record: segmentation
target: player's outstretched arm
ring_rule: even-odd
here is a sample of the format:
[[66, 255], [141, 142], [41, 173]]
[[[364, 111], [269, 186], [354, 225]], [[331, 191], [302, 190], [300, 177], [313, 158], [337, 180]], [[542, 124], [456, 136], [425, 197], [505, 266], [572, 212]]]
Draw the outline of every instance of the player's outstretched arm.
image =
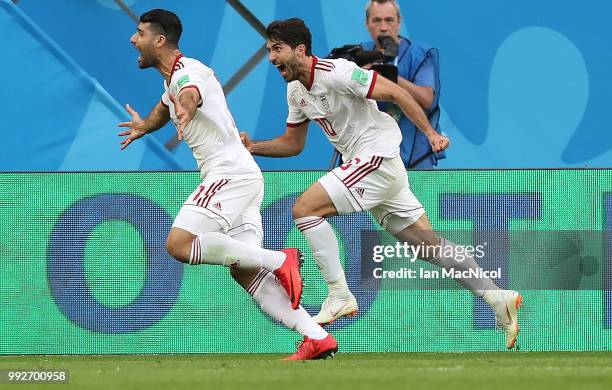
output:
[[378, 75], [375, 85], [370, 98], [376, 100], [390, 101], [399, 106], [407, 117], [427, 136], [434, 152], [444, 151], [450, 144], [450, 140], [440, 134], [432, 127], [423, 110], [419, 104], [412, 95], [398, 85], [383, 77]]
[[201, 97], [198, 88], [185, 88], [180, 91], [177, 98], [170, 93], [169, 97], [173, 104], [178, 121], [177, 127], [178, 133], [178, 139], [182, 141], [184, 129], [195, 116], [198, 105], [201, 101]]
[[169, 109], [160, 102], [158, 102], [149, 115], [144, 119], [142, 119], [138, 112], [132, 109], [130, 105], [126, 104], [126, 109], [131, 116], [131, 120], [126, 122], [122, 122], [118, 124], [119, 127], [128, 128], [117, 135], [124, 137], [121, 141], [121, 150], [125, 149], [131, 142], [142, 137], [144, 135], [157, 130], [164, 126], [169, 121], [170, 117]]
[[246, 148], [252, 154], [257, 156], [274, 157], [289, 157], [297, 155], [304, 149], [308, 128], [308, 122], [304, 122], [296, 127], [292, 127], [288, 126], [284, 134], [274, 139], [266, 141], [255, 141], [251, 140], [247, 133], [241, 133], [241, 139]]
[[417, 85], [410, 81], [398, 75], [398, 85], [408, 92], [419, 104], [424, 110], [430, 109], [434, 101], [435, 95], [434, 89], [430, 87], [422, 86]]

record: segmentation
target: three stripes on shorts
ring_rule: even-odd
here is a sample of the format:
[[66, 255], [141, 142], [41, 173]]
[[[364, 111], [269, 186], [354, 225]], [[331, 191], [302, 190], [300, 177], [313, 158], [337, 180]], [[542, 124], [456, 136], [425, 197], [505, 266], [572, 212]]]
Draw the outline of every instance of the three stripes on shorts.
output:
[[365, 163], [347, 176], [342, 181], [344, 185], [348, 188], [350, 188], [361, 180], [366, 176], [379, 168], [383, 160], [383, 157], [373, 156], [370, 162]]
[[227, 179], [223, 179], [217, 181], [210, 185], [206, 192], [202, 197], [202, 192], [204, 191], [204, 187], [202, 186], [200, 191], [193, 199], [194, 204], [201, 207], [207, 208], [213, 196], [230, 181]]

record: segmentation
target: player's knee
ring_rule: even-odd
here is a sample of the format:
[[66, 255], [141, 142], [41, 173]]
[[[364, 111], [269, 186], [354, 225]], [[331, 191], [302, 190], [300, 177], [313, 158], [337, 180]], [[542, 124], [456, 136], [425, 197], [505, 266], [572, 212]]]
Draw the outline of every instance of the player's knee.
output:
[[173, 234], [169, 234], [166, 241], [166, 249], [169, 254], [175, 259], [184, 263], [189, 263], [189, 253], [186, 253], [185, 246], [185, 241]]
[[312, 216], [312, 210], [308, 205], [307, 203], [303, 201], [302, 197], [298, 197], [295, 202], [292, 208], [292, 213], [293, 219], [303, 218], [305, 217]]

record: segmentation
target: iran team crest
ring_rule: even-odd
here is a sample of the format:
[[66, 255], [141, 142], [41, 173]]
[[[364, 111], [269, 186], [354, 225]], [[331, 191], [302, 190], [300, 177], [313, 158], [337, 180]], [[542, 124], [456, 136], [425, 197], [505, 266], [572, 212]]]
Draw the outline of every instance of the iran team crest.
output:
[[326, 113], [331, 113], [329, 103], [325, 95], [321, 95], [320, 97], [320, 101]]

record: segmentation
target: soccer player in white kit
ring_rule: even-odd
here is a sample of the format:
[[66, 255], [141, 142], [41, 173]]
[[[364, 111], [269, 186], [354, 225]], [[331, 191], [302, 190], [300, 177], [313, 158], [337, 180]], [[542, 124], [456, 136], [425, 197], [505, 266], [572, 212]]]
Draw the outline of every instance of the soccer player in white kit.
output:
[[[457, 271], [472, 271], [480, 276], [478, 264], [455, 244], [436, 235], [431, 226], [422, 206], [410, 190], [406, 173], [399, 154], [401, 132], [394, 119], [378, 110], [375, 100], [392, 101], [427, 135], [435, 153], [449, 147], [449, 140], [433, 129], [419, 105], [408, 92], [373, 71], [359, 68], [355, 63], [342, 59], [319, 59], [311, 53], [311, 34], [301, 19], [294, 18], [271, 23], [267, 29], [267, 45], [270, 61], [279, 71], [287, 83], [288, 118], [285, 133], [276, 139], [265, 141], [251, 141], [247, 134], [242, 134], [243, 143], [252, 154], [261, 156], [282, 157], [298, 155], [304, 147], [309, 121], [316, 121], [336, 149], [342, 153], [344, 164], [328, 173], [304, 192], [297, 200], [292, 210], [296, 226], [305, 236], [313, 252], [315, 260], [329, 288], [329, 294], [315, 320], [321, 324], [328, 324], [341, 317], [356, 315], [359, 305], [348, 288], [340, 262], [338, 244], [332, 228], [324, 219], [329, 216], [369, 210], [380, 225], [401, 241], [414, 246], [437, 247], [438, 251], [429, 251], [419, 258], [439, 266]], [[515, 344], [519, 329], [517, 311], [522, 301], [521, 295], [514, 291], [499, 289], [490, 278], [460, 278], [458, 282], [477, 296], [483, 297], [495, 313], [498, 324], [506, 331], [506, 348], [512, 348]]]
[[187, 199], [180, 210], [167, 237], [167, 250], [176, 260], [193, 265], [214, 264], [230, 267], [232, 276], [258, 303], [265, 312], [288, 327], [296, 330], [304, 336], [304, 343], [286, 360], [299, 360], [325, 358], [337, 352], [337, 343], [300, 305], [302, 283], [299, 271], [299, 252], [296, 248], [276, 251], [262, 249], [262, 228], [260, 205], [263, 198], [263, 176], [252, 156], [244, 149], [236, 126], [228, 109], [223, 91], [212, 70], [197, 60], [183, 56], [178, 47], [183, 25], [174, 13], [159, 8], [142, 15], [136, 32], [131, 38], [131, 43], [141, 52], [138, 61], [140, 69], [155, 67], [164, 78], [164, 92], [160, 101], [144, 120], [129, 105], [125, 106], [131, 116], [131, 121], [118, 124], [129, 129], [118, 134], [125, 137], [121, 142], [123, 150], [135, 139], [164, 126], [171, 118], [177, 128], [179, 141], [184, 139], [192, 150], [199, 167], [203, 181]]

